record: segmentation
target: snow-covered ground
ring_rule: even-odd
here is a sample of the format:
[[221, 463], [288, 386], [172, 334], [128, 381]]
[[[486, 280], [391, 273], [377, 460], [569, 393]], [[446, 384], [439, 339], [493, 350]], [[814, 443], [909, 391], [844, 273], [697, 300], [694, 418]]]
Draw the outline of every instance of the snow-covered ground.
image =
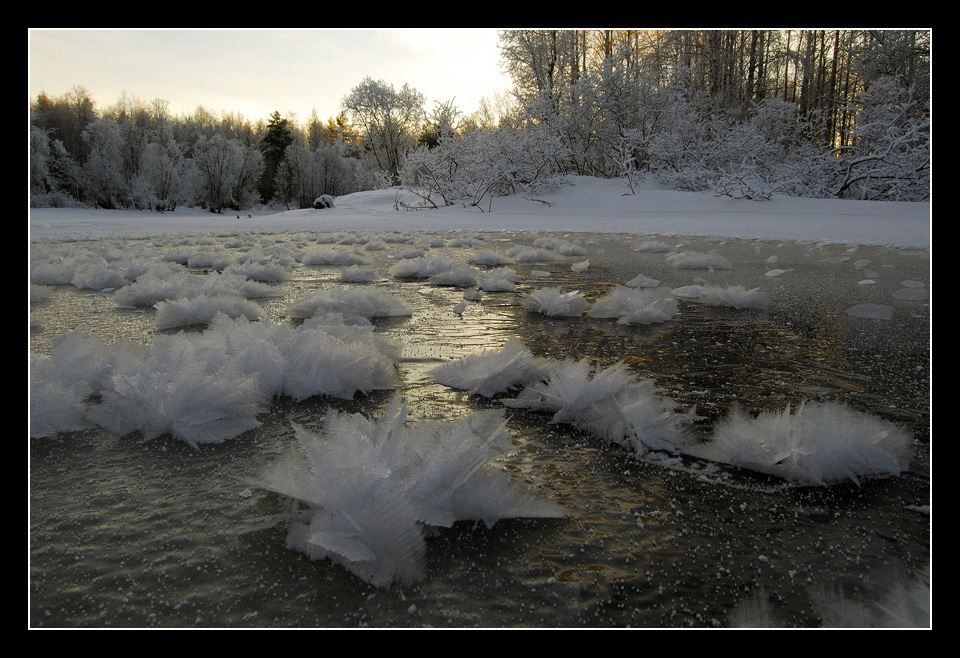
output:
[[397, 199], [411, 206], [418, 202], [416, 195], [394, 189], [355, 193], [337, 199], [335, 208], [284, 211], [243, 211], [212, 214], [199, 209], [182, 209], [162, 214], [138, 211], [81, 209], [30, 209], [30, 229], [32, 238], [68, 238], [180, 232], [191, 233], [244, 231], [363, 230], [425, 231], [434, 230], [498, 231], [617, 232], [674, 235], [690, 235], [930, 248], [931, 204], [776, 197], [768, 201], [735, 200], [710, 193], [678, 192], [650, 183], [632, 195], [623, 181], [572, 176], [556, 191], [497, 198], [482, 208], [454, 206], [439, 209], [397, 210]]

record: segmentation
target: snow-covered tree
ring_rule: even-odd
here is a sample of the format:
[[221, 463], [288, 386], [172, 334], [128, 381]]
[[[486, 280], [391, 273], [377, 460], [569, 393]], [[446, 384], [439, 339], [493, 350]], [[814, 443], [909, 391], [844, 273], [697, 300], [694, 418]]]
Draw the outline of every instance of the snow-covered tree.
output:
[[243, 156], [240, 145], [219, 135], [208, 138], [200, 137], [194, 149], [194, 162], [196, 167], [198, 186], [197, 190], [198, 200], [211, 212], [220, 212], [232, 203], [232, 190], [241, 166]]
[[406, 84], [398, 91], [391, 85], [383, 81], [375, 81], [367, 77], [342, 100], [342, 105], [351, 116], [354, 122], [362, 128], [365, 147], [379, 169], [392, 179], [395, 185], [399, 180], [399, 174], [405, 155], [415, 147], [415, 138], [424, 113], [424, 95]]
[[844, 198], [891, 200], [920, 200], [929, 198], [930, 174], [930, 124], [929, 101], [921, 102], [917, 97], [914, 89], [901, 86], [892, 77], [877, 79], [858, 99], [852, 144], [836, 149], [837, 165], [833, 181], [833, 195]]
[[97, 207], [110, 209], [122, 206], [126, 195], [126, 187], [123, 175], [122, 139], [119, 128], [115, 122], [109, 119], [99, 119], [90, 124], [83, 134], [84, 141], [90, 151], [83, 166], [85, 181], [84, 188], [88, 201]]

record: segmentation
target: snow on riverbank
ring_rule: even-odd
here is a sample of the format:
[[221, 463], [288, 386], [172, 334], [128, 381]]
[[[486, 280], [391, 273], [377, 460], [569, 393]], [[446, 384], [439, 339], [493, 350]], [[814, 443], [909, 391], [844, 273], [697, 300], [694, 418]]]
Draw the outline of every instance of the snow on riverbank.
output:
[[409, 205], [418, 202], [414, 194], [396, 189], [361, 192], [337, 198], [335, 208], [282, 211], [248, 210], [212, 214], [199, 209], [180, 209], [162, 214], [144, 211], [80, 209], [30, 209], [30, 236], [35, 239], [63, 239], [179, 233], [212, 233], [260, 231], [420, 231], [443, 230], [482, 231], [624, 232], [642, 234], [689, 235], [930, 248], [931, 204], [778, 197], [768, 201], [736, 200], [711, 193], [677, 192], [651, 183], [632, 196], [623, 181], [569, 176], [567, 183], [555, 191], [493, 199], [489, 208], [453, 206], [439, 209], [397, 210], [397, 199]]

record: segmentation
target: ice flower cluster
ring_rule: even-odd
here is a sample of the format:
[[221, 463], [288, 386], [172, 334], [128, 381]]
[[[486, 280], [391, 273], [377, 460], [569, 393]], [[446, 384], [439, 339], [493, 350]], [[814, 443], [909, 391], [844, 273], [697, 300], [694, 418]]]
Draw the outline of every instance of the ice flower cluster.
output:
[[360, 393], [394, 389], [399, 347], [373, 333], [372, 326], [347, 326], [339, 314], [315, 318], [296, 327], [217, 315], [205, 332], [160, 335], [150, 347], [131, 344], [105, 346], [99, 338], [73, 333], [59, 340], [50, 356], [32, 358], [31, 387], [31, 436], [42, 437], [95, 424], [122, 435], [139, 433], [145, 441], [169, 433], [196, 448], [199, 444], [224, 442], [260, 425], [257, 415], [267, 411], [273, 397], [284, 396], [299, 400], [318, 395], [349, 399]]
[[554, 518], [568, 515], [564, 507], [521, 490], [506, 471], [487, 466], [489, 461], [513, 449], [501, 409], [485, 411], [453, 421], [423, 421], [408, 425], [406, 400], [396, 395], [379, 420], [358, 414], [334, 413], [327, 418], [322, 434], [294, 425], [299, 448], [270, 466], [261, 479], [261, 487], [299, 502], [302, 510], [289, 523], [287, 546], [316, 559], [330, 559], [376, 587], [387, 588], [395, 582], [410, 584], [423, 576], [425, 551], [424, 526], [447, 527], [460, 520], [480, 520], [490, 527], [503, 518]]

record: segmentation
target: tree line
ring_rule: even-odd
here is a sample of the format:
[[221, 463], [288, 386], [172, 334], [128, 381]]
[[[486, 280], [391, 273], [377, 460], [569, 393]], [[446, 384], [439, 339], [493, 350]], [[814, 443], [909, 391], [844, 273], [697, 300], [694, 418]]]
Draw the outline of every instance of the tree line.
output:
[[710, 190], [733, 197], [763, 199], [775, 194], [861, 199], [922, 200], [929, 197], [930, 143], [930, 32], [923, 31], [828, 30], [505, 30], [499, 33], [502, 64], [514, 83], [509, 95], [482, 100], [479, 110], [466, 116], [451, 99], [428, 109], [419, 91], [366, 78], [342, 99], [340, 115], [322, 120], [315, 113], [303, 123], [275, 112], [268, 121], [252, 122], [237, 114], [197, 108], [192, 114], [173, 116], [164, 100], [143, 101], [126, 95], [99, 111], [85, 89], [78, 86], [60, 96], [39, 95], [30, 106], [30, 184], [33, 205], [169, 210], [191, 204], [219, 212], [263, 205], [308, 208], [316, 198], [393, 185], [408, 185], [428, 207], [458, 203], [489, 207], [495, 197], [513, 192], [530, 194], [568, 174], [623, 178], [632, 191], [646, 175], [683, 190]]

